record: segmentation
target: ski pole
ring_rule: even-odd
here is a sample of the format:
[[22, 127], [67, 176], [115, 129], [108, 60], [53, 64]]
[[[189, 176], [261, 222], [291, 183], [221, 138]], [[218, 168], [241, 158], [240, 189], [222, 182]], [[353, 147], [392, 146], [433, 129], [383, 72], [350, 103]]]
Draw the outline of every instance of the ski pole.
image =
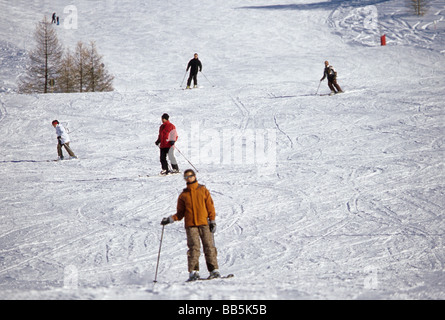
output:
[[201, 71], [201, 72], [206, 79], [212, 86], [213, 87], [215, 87], [215, 85], [207, 78], [205, 74]]
[[184, 81], [187, 73], [187, 69], [184, 74], [184, 76], [180, 86], [182, 88]]
[[161, 250], [163, 238], [164, 231], [165, 225], [162, 226], [162, 231], [161, 236], [159, 249], [157, 261], [155, 276], [155, 278], [153, 282], [156, 283], [157, 281], [158, 268], [159, 264]]
[[317, 95], [322, 81], [320, 80], [317, 90], [315, 94], [316, 95]]
[[184, 155], [177, 147], [178, 146], [174, 145], [175, 148], [185, 159], [193, 168], [197, 173], [199, 172], [196, 168]]

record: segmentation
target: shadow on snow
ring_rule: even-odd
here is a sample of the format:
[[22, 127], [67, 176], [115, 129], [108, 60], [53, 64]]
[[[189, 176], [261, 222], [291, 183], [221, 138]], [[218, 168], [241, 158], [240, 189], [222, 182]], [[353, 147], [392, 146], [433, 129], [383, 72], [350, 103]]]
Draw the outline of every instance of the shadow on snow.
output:
[[362, 7], [371, 5], [375, 5], [380, 3], [390, 1], [388, 0], [330, 0], [332, 1], [316, 2], [317, 3], [300, 4], [273, 5], [253, 6], [246, 6], [236, 8], [238, 9], [252, 9], [275, 10], [318, 10], [322, 9], [327, 10], [333, 10], [340, 6], [358, 7]]

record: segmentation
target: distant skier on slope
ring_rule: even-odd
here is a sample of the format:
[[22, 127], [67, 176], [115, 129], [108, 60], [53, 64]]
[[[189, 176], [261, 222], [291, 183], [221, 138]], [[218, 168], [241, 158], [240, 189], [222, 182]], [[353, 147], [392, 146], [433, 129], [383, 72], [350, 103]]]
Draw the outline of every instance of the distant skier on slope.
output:
[[56, 133], [58, 141], [57, 149], [59, 160], [63, 160], [64, 158], [62, 150], [62, 146], [64, 147], [72, 159], [77, 159], [77, 157], [72, 150], [69, 145], [70, 144], [70, 140], [69, 136], [64, 127], [60, 124], [58, 120], [54, 120], [52, 123], [53, 127], [56, 129]]
[[218, 269], [217, 254], [217, 250], [214, 244], [214, 239], [212, 234], [216, 231], [215, 212], [214, 203], [209, 191], [204, 185], [198, 184], [194, 170], [189, 169], [184, 172], [184, 179], [186, 180], [187, 186], [179, 196], [177, 203], [177, 213], [161, 221], [161, 225], [166, 225], [185, 218], [185, 226], [187, 238], [188, 253], [187, 251], [188, 263], [189, 281], [200, 279], [199, 272], [200, 242], [202, 242], [207, 268], [210, 273], [209, 279], [221, 277]]
[[202, 64], [200, 60], [198, 59], [198, 55], [199, 54], [195, 53], [194, 58], [189, 61], [186, 71], [190, 69], [190, 73], [189, 77], [187, 81], [187, 89], [190, 89], [190, 87], [192, 79], [193, 79], [195, 89], [197, 86], [197, 77], [198, 71], [201, 72], [202, 70]]
[[178, 138], [176, 128], [169, 120], [169, 116], [166, 112], [161, 116], [162, 124], [159, 129], [159, 133], [158, 138], [155, 144], [160, 147], [160, 159], [162, 170], [160, 175], [166, 175], [170, 173], [167, 160], [167, 155], [168, 155], [172, 168], [172, 173], [179, 173], [179, 168], [174, 153], [174, 145]]
[[334, 68], [330, 65], [328, 61], [325, 61], [325, 67], [324, 71], [323, 76], [320, 81], [320, 82], [324, 80], [327, 76], [328, 80], [328, 85], [331, 91], [331, 94], [341, 93], [343, 92], [340, 86], [338, 85], [337, 80], [337, 73]]

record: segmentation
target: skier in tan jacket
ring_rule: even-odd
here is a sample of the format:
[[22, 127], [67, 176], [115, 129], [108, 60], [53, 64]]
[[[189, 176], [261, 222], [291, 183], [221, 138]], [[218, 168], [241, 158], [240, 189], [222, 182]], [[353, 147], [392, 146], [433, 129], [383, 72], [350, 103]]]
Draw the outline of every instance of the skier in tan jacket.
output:
[[328, 63], [330, 62], [326, 61], [323, 63], [325, 64], [325, 68], [323, 73], [323, 77], [321, 78], [320, 82], [324, 80], [327, 76], [328, 80], [328, 85], [331, 91], [331, 95], [339, 93], [343, 93], [343, 91], [337, 82], [337, 73], [333, 66]]
[[176, 214], [162, 220], [161, 224], [165, 225], [184, 219], [187, 238], [188, 254], [188, 262], [189, 280], [191, 281], [199, 279], [199, 266], [200, 244], [202, 241], [206, 262], [207, 268], [210, 273], [209, 278], [219, 278], [220, 274], [218, 269], [217, 254], [217, 250], [214, 244], [213, 234], [216, 230], [215, 214], [215, 210], [213, 201], [209, 191], [204, 185], [199, 184], [194, 171], [189, 169], [184, 172], [184, 178], [187, 182], [187, 186], [180, 195], [177, 202], [177, 212]]

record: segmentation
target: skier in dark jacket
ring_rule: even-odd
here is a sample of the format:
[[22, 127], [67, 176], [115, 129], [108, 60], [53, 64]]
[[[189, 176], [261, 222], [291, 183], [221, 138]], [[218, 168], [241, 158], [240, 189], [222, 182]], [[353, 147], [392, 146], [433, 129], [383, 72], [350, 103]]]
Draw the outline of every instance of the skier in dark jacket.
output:
[[331, 91], [331, 94], [341, 93], [343, 92], [340, 86], [338, 85], [337, 80], [337, 73], [334, 68], [330, 65], [328, 61], [325, 61], [325, 67], [323, 76], [320, 81], [323, 81], [327, 76], [328, 80], [328, 85]]
[[194, 58], [189, 61], [186, 71], [188, 71], [190, 68], [190, 73], [189, 77], [187, 81], [187, 89], [190, 89], [190, 87], [192, 79], [193, 79], [195, 89], [197, 86], [197, 77], [198, 71], [201, 72], [202, 70], [202, 64], [200, 60], [198, 59], [198, 55], [196, 52], [194, 55]]

